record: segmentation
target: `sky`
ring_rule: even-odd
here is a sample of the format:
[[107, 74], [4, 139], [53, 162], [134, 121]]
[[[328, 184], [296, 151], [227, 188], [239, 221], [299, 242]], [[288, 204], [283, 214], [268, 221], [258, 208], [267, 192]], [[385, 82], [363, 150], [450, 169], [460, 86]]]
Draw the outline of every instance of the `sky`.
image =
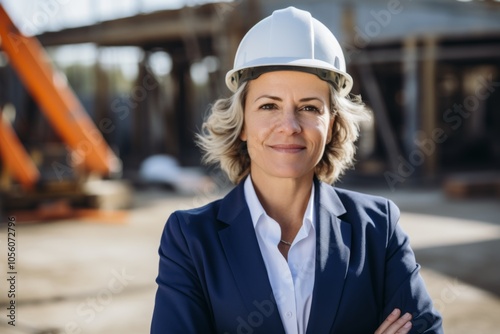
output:
[[110, 1], [92, 0], [0, 0], [0, 2], [7, 11], [18, 28], [24, 33], [28, 35], [35, 35], [45, 31], [56, 31], [64, 28], [87, 25], [97, 22], [128, 16], [143, 12], [144, 13], [162, 9], [172, 9], [179, 8], [185, 5], [195, 5], [208, 2], [213, 2], [213, 0], [117, 0]]

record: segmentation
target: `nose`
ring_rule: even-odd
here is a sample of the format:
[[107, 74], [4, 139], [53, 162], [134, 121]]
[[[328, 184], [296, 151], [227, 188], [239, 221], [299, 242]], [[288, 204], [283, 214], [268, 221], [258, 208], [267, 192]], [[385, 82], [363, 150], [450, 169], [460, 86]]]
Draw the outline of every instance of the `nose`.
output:
[[283, 111], [282, 116], [280, 122], [279, 131], [289, 135], [301, 132], [301, 126], [298, 118], [294, 108], [285, 108], [287, 109]]

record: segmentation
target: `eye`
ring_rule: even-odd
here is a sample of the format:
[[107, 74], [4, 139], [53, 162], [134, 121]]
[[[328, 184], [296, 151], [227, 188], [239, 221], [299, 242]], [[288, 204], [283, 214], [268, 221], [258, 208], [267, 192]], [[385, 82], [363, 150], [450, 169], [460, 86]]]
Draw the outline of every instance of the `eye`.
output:
[[278, 108], [276, 104], [270, 103], [266, 103], [268, 104], [264, 104], [259, 107], [259, 109], [268, 110], [273, 110]]
[[302, 107], [298, 110], [301, 110], [311, 112], [316, 112], [318, 113], [322, 111], [317, 107], [313, 105], [307, 105]]

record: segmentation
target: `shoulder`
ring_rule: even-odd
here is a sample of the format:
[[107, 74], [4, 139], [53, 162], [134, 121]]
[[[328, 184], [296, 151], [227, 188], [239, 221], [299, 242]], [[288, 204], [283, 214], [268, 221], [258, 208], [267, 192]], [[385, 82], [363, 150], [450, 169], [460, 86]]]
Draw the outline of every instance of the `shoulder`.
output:
[[203, 254], [202, 248], [206, 248], [214, 243], [217, 238], [218, 233], [225, 225], [216, 219], [219, 206], [220, 206], [220, 199], [200, 207], [186, 210], [177, 210], [170, 214], [164, 226], [160, 244], [160, 252], [164, 254], [176, 254], [179, 252], [186, 254]]
[[188, 230], [199, 229], [205, 227], [210, 224], [214, 225], [213, 224], [216, 220], [220, 207], [221, 200], [220, 199], [202, 206], [194, 208], [182, 210], [177, 210], [172, 213], [171, 214], [167, 221], [167, 225], [171, 225], [175, 224], [182, 230]]
[[[343, 208], [342, 215], [337, 216], [343, 221], [349, 223], [356, 229], [378, 231], [380, 233], [391, 235], [396, 227], [400, 217], [400, 211], [394, 202], [384, 197], [372, 195], [350, 190], [339, 188], [330, 185], [326, 185], [330, 194], [335, 194], [335, 196], [330, 196], [330, 200], [336, 196], [342, 204]], [[328, 202], [322, 204], [328, 206]]]
[[203, 217], [216, 215], [219, 210], [221, 199], [216, 200], [208, 203], [201, 206], [182, 210], [177, 210], [173, 212], [178, 216], [189, 218], [199, 217]]
[[204, 234], [208, 234], [226, 227], [228, 222], [232, 221], [246, 209], [246, 202], [243, 193], [243, 187], [238, 185], [222, 198], [211, 202], [202, 206], [185, 210], [178, 210], [173, 212], [168, 219], [167, 224], [177, 225], [177, 228], [186, 233]]
[[394, 217], [399, 217], [400, 212], [399, 209], [393, 201], [381, 196], [372, 195], [350, 190], [342, 189], [343, 188], [332, 187], [346, 208], [347, 211], [358, 210], [368, 211], [369, 213], [387, 215]]

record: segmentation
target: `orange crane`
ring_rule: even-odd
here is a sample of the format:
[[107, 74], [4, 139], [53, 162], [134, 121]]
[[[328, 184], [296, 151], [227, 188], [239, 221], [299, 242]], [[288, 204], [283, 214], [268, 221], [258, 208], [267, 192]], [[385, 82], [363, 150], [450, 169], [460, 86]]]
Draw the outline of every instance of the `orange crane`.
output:
[[[0, 47], [7, 55], [10, 63], [17, 73], [25, 86], [62, 139], [71, 149], [83, 156], [83, 164], [86, 169], [102, 175], [107, 175], [121, 171], [121, 162], [107, 144], [102, 135], [82, 106], [75, 94], [58, 72], [52, 67], [47, 54], [39, 42], [35, 37], [23, 36], [0, 3]], [[37, 182], [40, 176], [36, 168], [10, 126], [5, 120], [1, 121], [1, 109], [0, 111], [0, 154], [5, 164], [14, 177], [19, 181], [24, 188], [30, 188]]]
[[0, 155], [7, 169], [22, 186], [27, 189], [32, 188], [35, 183], [39, 180], [40, 174], [36, 166], [22, 145], [9, 123], [2, 115], [2, 111], [0, 108]]

